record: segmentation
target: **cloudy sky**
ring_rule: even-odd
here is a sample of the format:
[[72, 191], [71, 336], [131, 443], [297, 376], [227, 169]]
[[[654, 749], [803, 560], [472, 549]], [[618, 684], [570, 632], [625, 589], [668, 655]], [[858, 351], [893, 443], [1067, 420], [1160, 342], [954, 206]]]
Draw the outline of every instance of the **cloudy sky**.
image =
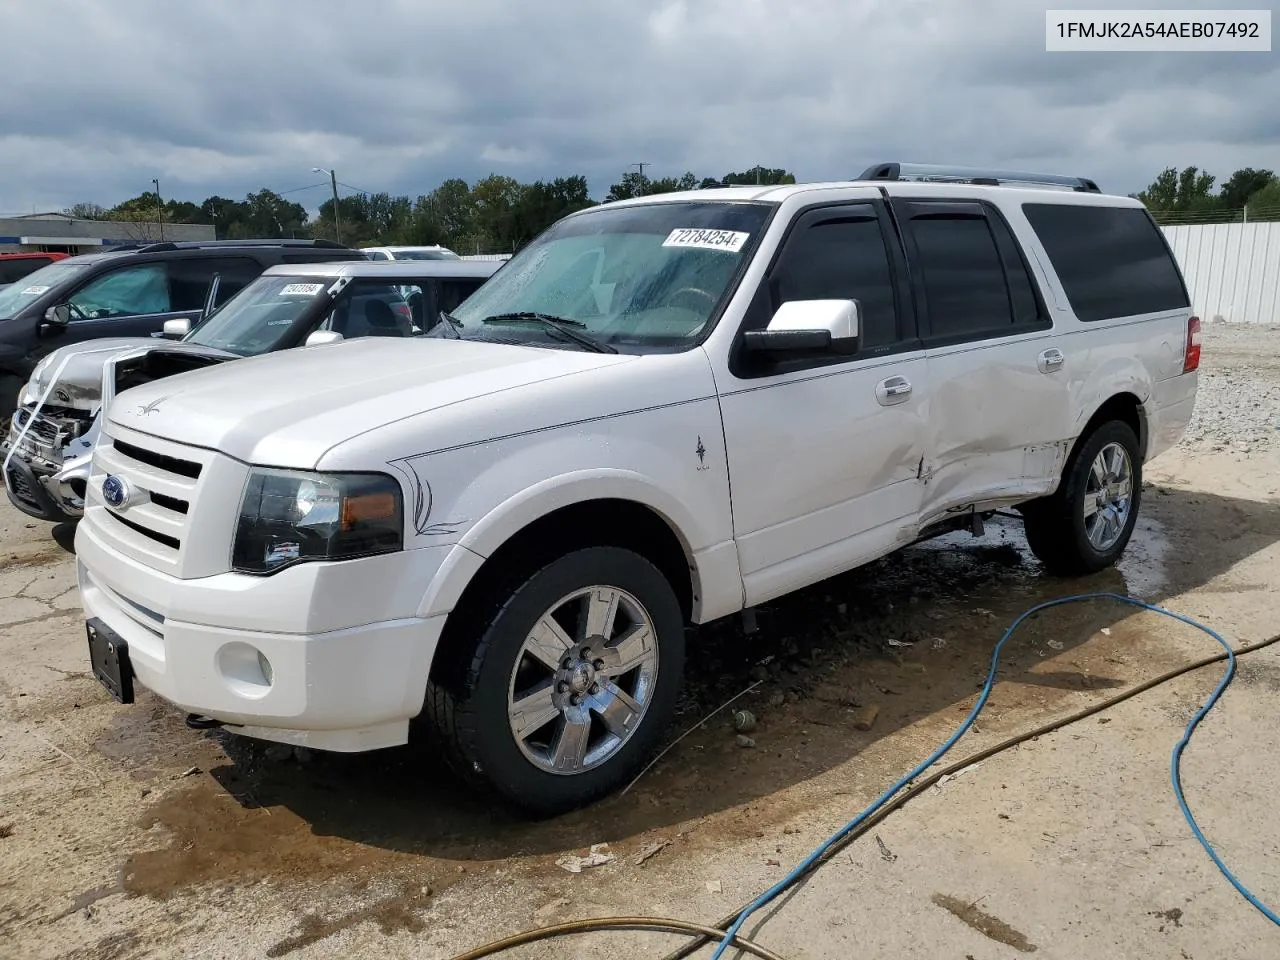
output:
[[[525, 181], [581, 172], [599, 198], [630, 164], [646, 161], [648, 174], [714, 176], [759, 165], [787, 167], [802, 180], [843, 178], [883, 159], [995, 165], [1093, 176], [1110, 192], [1137, 191], [1166, 166], [1199, 165], [1223, 179], [1238, 166], [1280, 168], [1280, 54], [1046, 54], [1043, 6], [1020, 0], [684, 0], [551, 0], [537, 4], [521, 0], [182, 0], [0, 0], [0, 213], [58, 209], [82, 200], [109, 205], [148, 189], [158, 176], [164, 196], [199, 201], [212, 194], [236, 197], [265, 186], [282, 192], [317, 182], [312, 167], [337, 168], [339, 181], [363, 189], [417, 195], [456, 175], [470, 181], [494, 171]], [[327, 196], [321, 188], [289, 193], [311, 210]]]

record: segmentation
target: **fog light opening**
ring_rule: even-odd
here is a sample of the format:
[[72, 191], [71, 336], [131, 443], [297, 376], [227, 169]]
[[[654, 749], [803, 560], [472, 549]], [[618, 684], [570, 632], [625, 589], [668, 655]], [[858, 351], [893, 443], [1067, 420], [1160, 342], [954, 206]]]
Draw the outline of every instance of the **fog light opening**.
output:
[[261, 651], [257, 651], [257, 661], [267, 686], [273, 685], [273, 670], [270, 661]]

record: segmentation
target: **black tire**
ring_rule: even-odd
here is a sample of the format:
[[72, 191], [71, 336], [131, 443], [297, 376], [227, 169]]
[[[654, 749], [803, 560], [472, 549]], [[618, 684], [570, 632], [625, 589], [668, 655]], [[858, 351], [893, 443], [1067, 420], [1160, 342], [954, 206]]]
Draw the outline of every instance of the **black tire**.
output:
[[24, 381], [20, 376], [6, 373], [0, 373], [0, 439], [7, 437], [12, 417], [16, 410], [19, 391], [22, 389]]
[[[1110, 421], [1100, 425], [1081, 441], [1067, 463], [1059, 489], [1052, 496], [1027, 504], [1022, 508], [1027, 541], [1033, 553], [1051, 573], [1064, 576], [1081, 576], [1095, 573], [1113, 565], [1125, 550], [1136, 524], [1142, 493], [1142, 463], [1137, 436], [1129, 425], [1120, 421]], [[1118, 444], [1128, 455], [1131, 472], [1131, 489], [1128, 512], [1117, 540], [1100, 550], [1090, 541], [1087, 531], [1084, 510], [1092, 466], [1101, 451], [1112, 444]]]
[[[656, 747], [674, 711], [680, 688], [684, 656], [684, 623], [677, 596], [660, 571], [641, 555], [618, 547], [590, 547], [565, 554], [523, 578], [479, 616], [471, 649], [460, 652], [460, 669], [448, 671], [428, 684], [424, 713], [434, 738], [456, 771], [473, 784], [495, 794], [522, 813], [538, 817], [551, 816], [583, 806], [615, 790], [636, 775]], [[508, 702], [517, 659], [535, 623], [564, 596], [595, 585], [619, 588], [636, 599], [646, 612], [655, 634], [658, 666], [640, 723], [607, 760], [575, 774], [557, 774], [542, 769], [522, 751], [510, 724]], [[558, 731], [562, 718], [550, 721]]]

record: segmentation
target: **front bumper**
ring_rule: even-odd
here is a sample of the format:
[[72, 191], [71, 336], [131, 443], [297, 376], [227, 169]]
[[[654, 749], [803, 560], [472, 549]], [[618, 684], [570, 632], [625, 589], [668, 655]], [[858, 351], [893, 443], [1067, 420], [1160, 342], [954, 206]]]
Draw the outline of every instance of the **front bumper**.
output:
[[[86, 617], [100, 619], [127, 641], [137, 682], [184, 711], [223, 722], [234, 733], [314, 748], [350, 752], [405, 744], [411, 719], [421, 711], [429, 669], [445, 618], [414, 615], [430, 580], [417, 577], [434, 570], [450, 548], [432, 548], [333, 564], [303, 564], [267, 578], [230, 573], [184, 581], [151, 569], [109, 547], [91, 527], [81, 523], [76, 538], [78, 577]], [[362, 611], [396, 618], [360, 623]]]
[[85, 488], [88, 479], [93, 442], [97, 434], [96, 424], [84, 438], [73, 441], [70, 446], [63, 446], [59, 435], [51, 442], [29, 430], [24, 437], [15, 417], [8, 436], [0, 446], [0, 461], [8, 464], [3, 472], [7, 497], [15, 507], [29, 516], [53, 522], [72, 522], [83, 516]]

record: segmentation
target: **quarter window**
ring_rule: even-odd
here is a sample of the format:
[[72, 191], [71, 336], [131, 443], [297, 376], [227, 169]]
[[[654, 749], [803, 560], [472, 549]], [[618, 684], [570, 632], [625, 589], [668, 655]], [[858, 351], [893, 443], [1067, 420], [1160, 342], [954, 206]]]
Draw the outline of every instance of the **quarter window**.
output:
[[1023, 210], [1044, 247], [1075, 314], [1082, 321], [1090, 322], [1187, 308], [1191, 305], [1180, 272], [1159, 228], [1144, 208], [1069, 204], [1048, 204], [1024, 203]]

